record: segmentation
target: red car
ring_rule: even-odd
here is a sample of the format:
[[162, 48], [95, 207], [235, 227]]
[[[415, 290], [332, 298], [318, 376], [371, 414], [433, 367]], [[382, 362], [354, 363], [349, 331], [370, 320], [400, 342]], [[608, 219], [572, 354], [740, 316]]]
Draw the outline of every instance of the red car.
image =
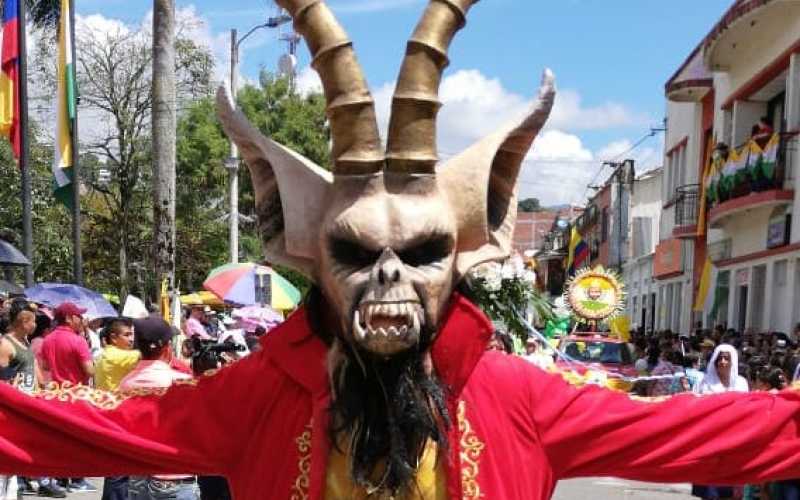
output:
[[[563, 337], [559, 342], [558, 347], [559, 351], [588, 368], [602, 369], [606, 371], [632, 377], [637, 375], [634, 366], [634, 361], [630, 344], [624, 342], [619, 339], [598, 333], [576, 333]], [[560, 357], [556, 364], [562, 367], [575, 367], [576, 363], [572, 363]]]

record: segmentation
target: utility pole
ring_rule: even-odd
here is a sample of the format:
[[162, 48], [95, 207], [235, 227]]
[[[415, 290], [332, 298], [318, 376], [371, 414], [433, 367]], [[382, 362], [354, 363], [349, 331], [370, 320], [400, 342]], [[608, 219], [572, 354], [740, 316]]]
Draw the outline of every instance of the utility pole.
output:
[[[83, 286], [83, 265], [81, 241], [81, 199], [80, 192], [81, 178], [78, 131], [78, 113], [77, 106], [79, 98], [76, 91], [75, 102], [75, 111], [74, 118], [71, 124], [71, 158], [73, 178], [72, 183], [72, 193], [73, 197], [72, 210], [73, 268], [73, 278], [76, 285]], [[73, 72], [77, 64], [75, 42], [75, 9], [74, 0], [70, 0], [70, 17], [69, 21], [71, 58], [73, 62]]]
[[19, 72], [18, 79], [19, 91], [17, 96], [19, 105], [20, 149], [19, 164], [21, 175], [23, 242], [23, 251], [29, 263], [25, 268], [25, 281], [26, 287], [31, 287], [34, 283], [33, 265], [34, 261], [33, 251], [32, 222], [31, 176], [29, 160], [28, 123], [27, 70], [26, 27], [26, 1], [18, 1], [17, 6], [18, 10], [17, 15], [19, 59]]
[[[229, 227], [230, 263], [237, 263], [239, 259], [238, 251], [239, 241], [239, 220], [238, 197], [239, 193], [238, 184], [239, 164], [238, 149], [235, 143], [231, 139], [230, 144], [230, 156], [225, 163], [225, 166], [228, 171], [229, 183], [229, 200], [230, 204], [229, 223]], [[233, 105], [236, 106], [236, 100], [238, 85], [238, 50], [239, 46], [237, 38], [237, 29], [231, 29], [231, 51], [230, 84], [231, 93], [233, 100]]]
[[[238, 200], [239, 194], [238, 179], [240, 163], [238, 155], [238, 148], [234, 142], [230, 140], [230, 157], [225, 160], [225, 167], [228, 171], [229, 185], [229, 251], [231, 263], [237, 263], [239, 259], [238, 249], [239, 245], [239, 217]], [[239, 50], [242, 42], [256, 31], [263, 28], [276, 28], [291, 21], [291, 17], [284, 13], [277, 16], [268, 18], [267, 22], [253, 27], [239, 39], [237, 29], [231, 29], [230, 36], [230, 89], [234, 108], [236, 105], [238, 82]]]

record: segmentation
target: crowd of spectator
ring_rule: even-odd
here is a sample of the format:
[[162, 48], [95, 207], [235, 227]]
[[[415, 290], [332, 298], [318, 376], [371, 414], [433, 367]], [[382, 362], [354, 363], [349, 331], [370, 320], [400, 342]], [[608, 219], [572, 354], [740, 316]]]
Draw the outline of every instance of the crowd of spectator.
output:
[[[800, 324], [791, 334], [779, 332], [758, 333], [751, 331], [739, 332], [719, 326], [711, 330], [698, 329], [691, 335], [681, 335], [668, 330], [647, 336], [640, 332], [633, 335], [634, 356], [637, 373], [645, 379], [636, 385], [633, 390], [640, 396], [661, 396], [684, 391], [703, 392], [699, 386], [709, 367], [713, 367], [712, 356], [719, 345], [729, 346], [733, 372], [742, 377], [738, 390], [781, 390], [800, 377]], [[647, 376], [667, 376], [662, 380], [647, 380]], [[674, 380], [669, 379], [669, 375], [675, 375]]]
[[[87, 310], [67, 301], [53, 310], [31, 303], [23, 297], [0, 300], [0, 383], [8, 383], [23, 391], [31, 393], [54, 382], [61, 386], [81, 384], [107, 390], [155, 389], [168, 387], [176, 380], [187, 379], [236, 360], [260, 348], [259, 337], [267, 333], [263, 327], [247, 333], [228, 317], [219, 318], [215, 312], [203, 306], [187, 308], [180, 329], [172, 327], [158, 315], [143, 316], [136, 319], [123, 317], [92, 319], [84, 317]], [[225, 500], [230, 498], [225, 479], [178, 474], [165, 476], [105, 478], [102, 500], [196, 499]], [[97, 487], [84, 478], [36, 478], [0, 476], [0, 500], [16, 500], [24, 494], [53, 498], [65, 498], [68, 492], [97, 492]], [[231, 349], [206, 349], [213, 344], [227, 344]], [[198, 355], [198, 351], [213, 353], [211, 357]]]

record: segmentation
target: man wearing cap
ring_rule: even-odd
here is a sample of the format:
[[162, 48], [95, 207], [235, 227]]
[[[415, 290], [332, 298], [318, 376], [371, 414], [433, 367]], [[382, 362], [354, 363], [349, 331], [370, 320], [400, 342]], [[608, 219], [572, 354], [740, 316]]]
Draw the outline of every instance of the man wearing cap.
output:
[[[173, 335], [172, 329], [159, 315], [152, 315], [146, 318], [134, 320], [134, 344], [136, 349], [141, 352], [141, 359], [134, 369], [121, 380], [119, 388], [122, 392], [130, 392], [140, 389], [164, 389], [170, 387], [175, 381], [191, 379], [191, 376], [171, 368], [172, 355], [171, 342]], [[198, 489], [195, 476], [182, 474], [177, 475], [162, 475], [151, 477], [134, 477], [130, 478], [129, 491], [131, 500], [170, 499], [182, 500], [196, 498]]]
[[[40, 356], [42, 369], [50, 372], [52, 381], [61, 384], [68, 383], [74, 385], [88, 385], [95, 373], [95, 367], [88, 343], [81, 333], [84, 327], [83, 315], [87, 310], [71, 302], [65, 302], [54, 309], [54, 319], [57, 327], [43, 340]], [[97, 489], [84, 478], [72, 478], [69, 482], [64, 482], [69, 491], [84, 492], [93, 492]]]
[[87, 343], [81, 334], [83, 326], [83, 315], [87, 310], [69, 302], [64, 302], [54, 310], [54, 317], [57, 327], [45, 338], [41, 352], [41, 358], [43, 362], [43, 368], [50, 371], [53, 381], [62, 384], [66, 382], [73, 384], [81, 384], [88, 385], [95, 371], [93, 360]]

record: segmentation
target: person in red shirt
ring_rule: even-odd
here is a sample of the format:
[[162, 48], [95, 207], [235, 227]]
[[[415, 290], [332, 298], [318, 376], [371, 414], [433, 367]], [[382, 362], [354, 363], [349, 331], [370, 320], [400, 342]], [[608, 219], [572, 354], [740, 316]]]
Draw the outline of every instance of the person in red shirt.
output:
[[56, 327], [45, 339], [41, 349], [42, 368], [50, 372], [53, 381], [59, 383], [81, 384], [88, 385], [95, 372], [95, 368], [87, 342], [81, 334], [83, 327], [83, 314], [87, 311], [70, 302], [64, 302], [54, 310], [54, 319], [56, 323]]
[[[87, 310], [71, 302], [65, 302], [54, 309], [54, 319], [56, 323], [56, 327], [44, 340], [41, 348], [40, 357], [42, 368], [50, 373], [53, 382], [60, 384], [84, 385], [88, 386], [95, 373], [95, 368], [87, 340], [83, 336], [84, 322], [83, 315]], [[63, 484], [69, 491], [84, 492], [91, 492], [96, 491], [96, 487], [81, 477], [75, 477], [62, 480]]]

